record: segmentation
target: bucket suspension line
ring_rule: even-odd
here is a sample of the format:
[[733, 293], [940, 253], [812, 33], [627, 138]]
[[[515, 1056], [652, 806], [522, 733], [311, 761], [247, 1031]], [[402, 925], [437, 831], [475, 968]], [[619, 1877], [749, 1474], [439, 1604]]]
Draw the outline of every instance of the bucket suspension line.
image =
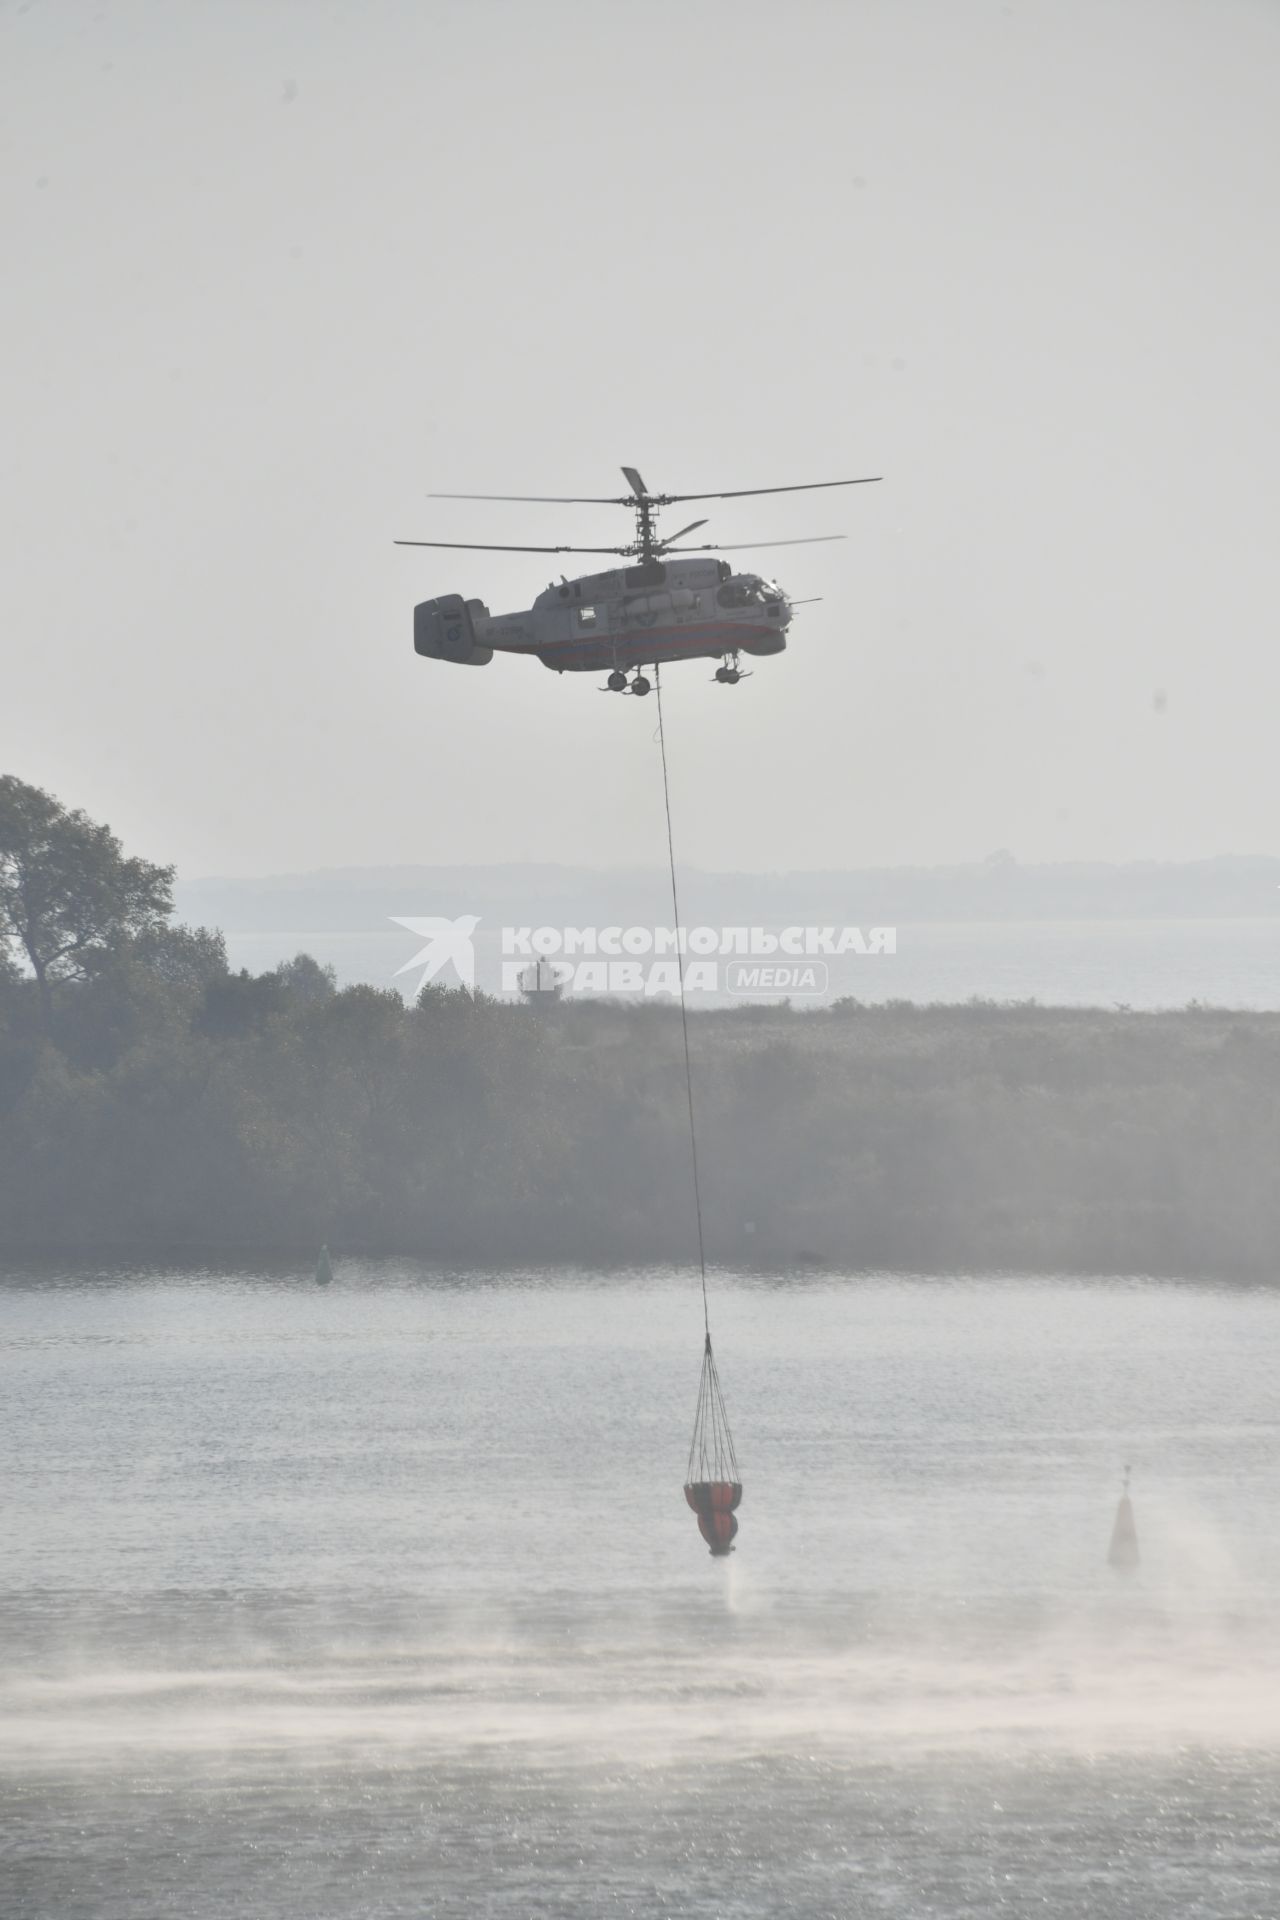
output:
[[714, 1355], [710, 1330], [705, 1247], [681, 927], [660, 672], [655, 663], [655, 681], [675, 939], [699, 1265], [704, 1321], [704, 1348], [694, 1426], [686, 1474], [685, 1497], [698, 1522], [699, 1530], [714, 1557], [729, 1555], [738, 1527], [736, 1511], [742, 1496], [740, 1473]]
[[680, 934], [681, 928], [664, 723], [660, 669], [655, 663], [654, 672], [666, 822], [683, 1048], [700, 1273], [707, 1351], [711, 1352], [704, 1236], [685, 986], [684, 957]]
[[687, 1485], [711, 1483], [738, 1483], [739, 1471], [731, 1432], [709, 1334], [705, 1342], [694, 1429], [686, 1475]]

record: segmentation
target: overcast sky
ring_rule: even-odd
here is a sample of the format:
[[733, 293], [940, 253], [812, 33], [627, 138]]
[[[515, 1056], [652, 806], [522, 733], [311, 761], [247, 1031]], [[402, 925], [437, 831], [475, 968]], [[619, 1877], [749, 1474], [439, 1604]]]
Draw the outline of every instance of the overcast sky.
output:
[[502, 612], [526, 605], [559, 565], [535, 556], [413, 552], [394, 537], [600, 542], [629, 535], [616, 510], [428, 502], [430, 489], [611, 494], [632, 462], [653, 488], [695, 491], [884, 472], [881, 487], [715, 506], [708, 536], [732, 540], [844, 531], [847, 542], [760, 556], [796, 597], [825, 596], [797, 614], [789, 650], [736, 690], [712, 686], [705, 661], [670, 670], [668, 717], [682, 858], [708, 867], [753, 869], [971, 860], [1005, 845], [1027, 860], [1277, 852], [1280, 556], [1280, 6], [1269, 0], [656, 0], [635, 4], [259, 0], [12, 0], [0, 9], [4, 293], [0, 762], [112, 824], [131, 847], [195, 875], [402, 862], [658, 862], [663, 854], [653, 704], [599, 698], [596, 682], [500, 655], [483, 671], [419, 661], [410, 644], [414, 600], [458, 589]]

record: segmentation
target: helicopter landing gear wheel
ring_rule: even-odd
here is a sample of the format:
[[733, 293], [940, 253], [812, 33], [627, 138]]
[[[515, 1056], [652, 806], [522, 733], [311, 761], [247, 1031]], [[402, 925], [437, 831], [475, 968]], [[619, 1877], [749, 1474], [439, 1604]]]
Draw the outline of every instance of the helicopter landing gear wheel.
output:
[[636, 678], [632, 681], [630, 691], [634, 696], [647, 696], [651, 690], [651, 683], [644, 675], [637, 674]]
[[608, 675], [607, 684], [608, 691], [619, 692], [624, 690], [627, 684], [625, 675], [622, 671], [615, 669]]
[[732, 662], [728, 659], [715, 670], [714, 679], [717, 683], [728, 685], [736, 685], [744, 676], [736, 664], [736, 654]]

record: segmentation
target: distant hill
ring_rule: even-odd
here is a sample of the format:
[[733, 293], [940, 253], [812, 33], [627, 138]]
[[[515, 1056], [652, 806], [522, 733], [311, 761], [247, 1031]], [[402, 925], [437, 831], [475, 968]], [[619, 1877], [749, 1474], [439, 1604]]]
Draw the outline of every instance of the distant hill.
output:
[[[1005, 853], [971, 865], [755, 874], [686, 870], [680, 878], [685, 919], [691, 924], [898, 924], [922, 921], [1146, 920], [1280, 917], [1280, 859], [1264, 856], [1225, 856], [1193, 862], [1075, 863], [1024, 866]], [[663, 869], [600, 870], [570, 866], [510, 864], [470, 868], [437, 866], [342, 868], [258, 878], [210, 878], [180, 882], [176, 889], [179, 915], [188, 922], [219, 926], [231, 933], [353, 931], [385, 928], [391, 915], [476, 913], [491, 923], [548, 925], [665, 924], [670, 920], [669, 881]]]

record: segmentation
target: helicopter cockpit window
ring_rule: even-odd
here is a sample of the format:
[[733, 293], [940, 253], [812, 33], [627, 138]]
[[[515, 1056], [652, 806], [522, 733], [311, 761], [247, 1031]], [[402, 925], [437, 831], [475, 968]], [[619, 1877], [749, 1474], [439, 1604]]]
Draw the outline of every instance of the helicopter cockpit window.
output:
[[766, 596], [761, 581], [739, 578], [727, 582], [717, 589], [716, 601], [722, 608], [739, 608], [763, 605]]
[[593, 606], [583, 605], [576, 608], [577, 620], [578, 629], [594, 629], [598, 626], [597, 609]]

